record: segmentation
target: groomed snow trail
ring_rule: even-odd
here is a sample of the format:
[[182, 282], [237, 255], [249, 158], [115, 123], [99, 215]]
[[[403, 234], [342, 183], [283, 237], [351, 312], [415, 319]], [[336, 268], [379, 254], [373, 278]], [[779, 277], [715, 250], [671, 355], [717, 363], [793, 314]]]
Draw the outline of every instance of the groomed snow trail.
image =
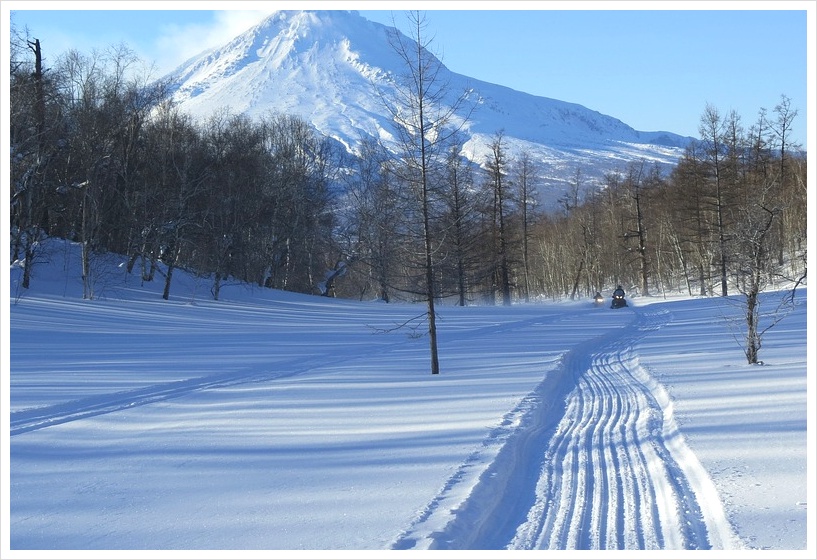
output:
[[[431, 512], [426, 512], [419, 521], [397, 541], [394, 548], [473, 549], [558, 549], [563, 550], [622, 549], [732, 549], [741, 547], [724, 514], [720, 500], [710, 478], [681, 436], [673, 419], [671, 398], [638, 363], [634, 345], [649, 331], [660, 328], [670, 316], [657, 305], [638, 310], [633, 308], [619, 312], [633, 314], [633, 324], [578, 346], [566, 354], [559, 369], [528, 398], [515, 433], [504, 438], [503, 447], [465, 501], [444, 514], [451, 516], [444, 529], [422, 535]], [[556, 427], [541, 424], [540, 420], [550, 416], [536, 409], [553, 407], [557, 398], [563, 398], [564, 414]], [[508, 519], [511, 504], [531, 503], [526, 519]], [[456, 480], [452, 481], [429, 509], [437, 508]], [[539, 472], [531, 476], [530, 465], [538, 465]]]

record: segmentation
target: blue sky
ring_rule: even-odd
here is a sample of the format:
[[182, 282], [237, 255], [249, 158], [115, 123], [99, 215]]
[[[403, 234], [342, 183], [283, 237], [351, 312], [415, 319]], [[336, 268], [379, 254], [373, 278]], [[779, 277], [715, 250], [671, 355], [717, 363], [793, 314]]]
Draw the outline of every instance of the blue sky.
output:
[[[805, 146], [807, 114], [815, 114], [808, 104], [807, 83], [813, 84], [814, 60], [808, 61], [809, 42], [814, 53], [815, 1], [741, 2], [501, 2], [205, 2], [115, 2], [125, 9], [100, 11], [114, 2], [75, 2], [65, 11], [66, 3], [7, 0], [2, 5], [4, 21], [11, 11], [14, 23], [41, 40], [47, 59], [71, 47], [86, 52], [124, 42], [147, 61], [155, 62], [160, 73], [171, 70], [192, 55], [225, 42], [255, 24], [274, 8], [357, 9], [370, 20], [406, 27], [405, 9], [424, 9], [434, 49], [452, 71], [534, 94], [576, 103], [617, 118], [639, 130], [665, 130], [694, 137], [707, 102], [725, 113], [735, 109], [747, 127], [755, 122], [761, 107], [771, 111], [785, 94], [800, 113], [793, 130], [796, 140]], [[216, 8], [212, 11], [191, 10], [193, 6]]]

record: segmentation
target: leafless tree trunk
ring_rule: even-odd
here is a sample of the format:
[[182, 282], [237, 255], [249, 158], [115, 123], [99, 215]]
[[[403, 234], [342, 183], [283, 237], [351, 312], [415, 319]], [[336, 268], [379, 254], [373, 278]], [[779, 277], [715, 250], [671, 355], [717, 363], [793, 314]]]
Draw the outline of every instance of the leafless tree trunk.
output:
[[498, 281], [502, 296], [503, 305], [507, 306], [511, 305], [511, 293], [508, 248], [508, 237], [509, 233], [506, 221], [506, 202], [508, 195], [505, 179], [507, 174], [507, 168], [505, 149], [503, 142], [503, 132], [499, 131], [490, 146], [490, 153], [486, 167], [487, 167], [494, 195], [494, 202], [495, 206], [498, 271]]
[[722, 162], [723, 156], [723, 146], [724, 124], [717, 109], [708, 104], [701, 119], [699, 130], [702, 139], [707, 146], [706, 150], [711, 171], [711, 177], [714, 184], [714, 204], [716, 216], [716, 229], [718, 238], [719, 258], [719, 268], [721, 291], [722, 296], [728, 296], [727, 255], [728, 251], [727, 244], [726, 221], [725, 214], [727, 205], [723, 166]]
[[743, 214], [744, 218], [739, 236], [739, 243], [742, 248], [740, 255], [740, 267], [737, 273], [738, 288], [745, 298], [745, 325], [746, 329], [744, 349], [748, 364], [755, 364], [759, 362], [758, 356], [762, 345], [762, 336], [770, 327], [759, 329], [759, 295], [766, 286], [766, 279], [769, 272], [770, 258], [768, 251], [768, 239], [778, 214], [778, 209], [768, 208], [760, 203], [758, 205], [744, 210]]
[[521, 213], [521, 222], [522, 230], [521, 235], [522, 249], [523, 283], [524, 298], [526, 302], [530, 302], [531, 280], [529, 245], [531, 221], [534, 213], [530, 210], [535, 206], [538, 192], [535, 185], [536, 179], [536, 168], [532, 158], [529, 153], [523, 152], [516, 162], [517, 169], [516, 174], [518, 194]]
[[[39, 39], [26, 42], [35, 54], [35, 69], [33, 74], [35, 99], [34, 101], [35, 131], [37, 138], [37, 160], [38, 166], [42, 165], [45, 149], [44, 135], [45, 127], [45, 97], [44, 92], [41, 45]], [[34, 214], [33, 185], [28, 183], [25, 193], [24, 215], [26, 216], [27, 232], [24, 237], [24, 261], [22, 287], [26, 289], [30, 287], [31, 272], [35, 261], [35, 248], [39, 237], [38, 232], [40, 228], [35, 222]]]
[[430, 344], [431, 374], [439, 374], [435, 301], [437, 294], [435, 282], [434, 242], [432, 228], [433, 197], [431, 181], [432, 169], [438, 161], [446, 143], [463, 124], [452, 127], [452, 117], [465, 100], [465, 93], [449, 105], [445, 99], [448, 89], [444, 68], [438, 58], [431, 54], [431, 41], [426, 39], [426, 18], [419, 12], [409, 12], [408, 17], [414, 34], [410, 39], [395, 31], [391, 36], [391, 46], [404, 63], [405, 74], [395, 86], [393, 99], [381, 92], [381, 97], [393, 120], [401, 145], [403, 166], [406, 171], [405, 178], [416, 192], [420, 215], [424, 274], [424, 288], [427, 307], [426, 317]]

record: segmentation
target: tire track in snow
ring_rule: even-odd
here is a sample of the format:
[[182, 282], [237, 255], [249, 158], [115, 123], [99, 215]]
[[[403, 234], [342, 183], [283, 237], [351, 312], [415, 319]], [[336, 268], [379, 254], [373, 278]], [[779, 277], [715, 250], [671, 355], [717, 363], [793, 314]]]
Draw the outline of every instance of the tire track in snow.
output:
[[[511, 414], [519, 420], [513, 434], [506, 434], [492, 464], [487, 468], [464, 501], [447, 511], [441, 511], [452, 489], [472, 466], [471, 458], [421, 516], [395, 543], [393, 548], [474, 549], [687, 549], [740, 548], [709, 477], [686, 444], [675, 426], [669, 396], [638, 363], [633, 346], [651, 330], [660, 328], [669, 318], [659, 309], [635, 312], [633, 325], [585, 343], [565, 354], [560, 372], [547, 378], [562, 378], [561, 382], [544, 382]], [[527, 519], [509, 521], [510, 504], [530, 503]], [[564, 414], [555, 427], [548, 425], [556, 398], [565, 398]], [[529, 471], [531, 464], [540, 470], [532, 482]]]

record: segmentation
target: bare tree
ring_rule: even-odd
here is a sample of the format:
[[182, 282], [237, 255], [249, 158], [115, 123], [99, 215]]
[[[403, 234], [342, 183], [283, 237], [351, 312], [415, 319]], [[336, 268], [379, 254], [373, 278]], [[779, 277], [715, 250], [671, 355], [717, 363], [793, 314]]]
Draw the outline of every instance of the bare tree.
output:
[[[773, 139], [768, 142], [776, 145], [779, 156], [779, 195], [787, 198], [792, 191], [791, 186], [795, 179], [794, 173], [791, 168], [795, 167], [794, 162], [790, 152], [798, 150], [799, 146], [795, 145], [791, 139], [793, 121], [799, 112], [791, 106], [791, 100], [783, 94], [779, 103], [774, 107], [775, 119], [769, 124], [773, 134]], [[788, 236], [787, 229], [792, 229], [791, 234], [796, 234], [797, 226], [789, 227], [798, 212], [796, 205], [787, 204], [782, 207], [782, 214], [777, 223], [776, 234], [781, 241], [778, 245], [777, 259], [780, 265], [784, 264], [786, 246], [781, 240]], [[797, 235], [790, 235], [791, 238]]]
[[484, 192], [474, 189], [474, 172], [475, 164], [461, 154], [462, 142], [456, 142], [449, 148], [446, 159], [444, 197], [445, 212], [442, 221], [444, 237], [441, 247], [447, 258], [443, 262], [444, 268], [442, 276], [443, 282], [447, 282], [454, 287], [448, 289], [457, 295], [458, 306], [465, 306], [471, 286], [475, 282], [474, 273], [478, 258], [476, 254], [481, 240], [479, 227], [478, 210], [482, 203], [481, 196]]
[[508, 165], [506, 151], [503, 141], [504, 132], [500, 131], [495, 134], [490, 146], [490, 152], [486, 165], [487, 170], [494, 197], [494, 224], [497, 264], [498, 283], [501, 290], [503, 305], [511, 305], [510, 267], [508, 251], [509, 241], [509, 229], [507, 224], [509, 189], [507, 182]]
[[627, 229], [624, 234], [625, 239], [634, 239], [636, 243], [636, 250], [639, 274], [639, 283], [641, 295], [649, 295], [649, 275], [650, 265], [647, 244], [647, 234], [645, 210], [645, 184], [646, 180], [644, 167], [646, 163], [642, 160], [630, 165], [624, 184], [634, 207], [634, 215], [632, 219], [636, 228]]
[[[202, 135], [193, 124], [191, 118], [169, 103], [165, 103], [160, 106], [142, 134], [145, 156], [152, 162], [143, 173], [144, 188], [134, 196], [140, 202], [135, 205], [142, 235], [138, 257], [142, 263], [142, 277], [144, 281], [152, 280], [155, 270], [164, 276], [163, 299], [169, 300], [174, 271], [180, 262], [185, 262], [185, 256], [194, 252], [193, 247], [198, 243], [204, 245], [200, 229], [205, 213], [205, 178], [209, 172]], [[159, 267], [160, 263], [164, 265], [164, 271]]]
[[792, 143], [790, 139], [794, 119], [798, 115], [798, 111], [791, 106], [791, 100], [786, 96], [782, 94], [780, 103], [774, 107], [774, 112], [777, 118], [770, 124], [774, 134], [779, 152], [779, 161], [780, 183], [785, 186], [787, 182], [787, 165], [789, 156], [789, 152], [792, 148]]
[[728, 256], [727, 244], [728, 240], [726, 218], [727, 201], [724, 159], [724, 146], [725, 124], [719, 112], [714, 106], [707, 104], [705, 111], [700, 120], [699, 131], [704, 147], [704, 152], [709, 169], [710, 178], [714, 190], [715, 228], [718, 237], [719, 261], [719, 274], [722, 296], [728, 295], [728, 270], [727, 266]]
[[[745, 319], [744, 353], [749, 364], [759, 363], [759, 352], [762, 346], [762, 336], [783, 317], [777, 312], [771, 323], [764, 327], [760, 328], [760, 295], [767, 286], [767, 280], [775, 265], [775, 261], [769, 253], [769, 238], [779, 214], [779, 208], [766, 206], [762, 193], [757, 202], [740, 210], [742, 216], [736, 236], [739, 249], [736, 255], [737, 266], [735, 273], [737, 287], [745, 299], [743, 308]], [[769, 185], [764, 185], [761, 189], [766, 190]]]
[[537, 168], [529, 152], [522, 152], [515, 162], [515, 172], [517, 192], [521, 214], [521, 225], [522, 229], [521, 236], [522, 248], [523, 284], [524, 298], [526, 302], [530, 302], [531, 278], [529, 244], [531, 223], [535, 215], [535, 209], [538, 196], [536, 185]]
[[559, 197], [558, 201], [563, 207], [566, 214], [569, 214], [574, 209], [578, 207], [580, 203], [580, 196], [583, 186], [583, 174], [581, 166], [577, 166], [569, 185], [568, 191]]
[[[41, 45], [39, 39], [22, 38], [15, 32], [11, 40], [12, 56], [10, 135], [12, 155], [10, 163], [10, 172], [12, 187], [11, 208], [12, 238], [13, 242], [12, 261], [21, 263], [23, 273], [21, 287], [27, 290], [30, 286], [31, 274], [36, 260], [39, 243], [47, 226], [47, 208], [44, 175], [50, 160], [49, 153], [52, 147], [46, 139], [46, 123], [45, 78]], [[29, 72], [26, 56], [28, 50], [34, 57], [33, 71]]]
[[707, 178], [701, 152], [701, 146], [697, 143], [693, 143], [688, 146], [684, 155], [671, 173], [669, 183], [672, 187], [669, 196], [669, 202], [672, 206], [675, 247], [686, 272], [689, 261], [689, 269], [685, 274], [689, 294], [693, 294], [693, 285], [697, 282], [699, 295], [706, 296], [709, 291], [710, 265], [716, 253], [716, 243], [712, 243], [714, 228], [709, 218], [710, 210]]
[[344, 198], [339, 205], [339, 228], [335, 236], [340, 252], [347, 260], [355, 263], [348, 269], [358, 298], [373, 296], [387, 303], [391, 301], [398, 262], [400, 230], [400, 219], [403, 214], [388, 152], [375, 138], [367, 137], [361, 139], [358, 151], [345, 166], [350, 172], [341, 177], [345, 183]]
[[432, 222], [435, 199], [432, 173], [438, 160], [444, 156], [446, 143], [464, 123], [454, 123], [456, 113], [466, 100], [465, 94], [452, 100], [448, 98], [447, 72], [438, 58], [430, 52], [431, 41], [426, 38], [427, 22], [424, 15], [417, 11], [407, 13], [413, 35], [410, 39], [395, 30], [390, 37], [391, 47], [403, 62], [405, 71], [395, 84], [392, 98], [381, 91], [381, 98], [390, 114], [399, 140], [403, 179], [411, 188], [419, 208], [423, 258], [425, 299], [427, 303], [426, 317], [430, 342], [431, 374], [439, 374], [435, 302], [437, 294], [435, 283], [435, 243], [432, 230]]

